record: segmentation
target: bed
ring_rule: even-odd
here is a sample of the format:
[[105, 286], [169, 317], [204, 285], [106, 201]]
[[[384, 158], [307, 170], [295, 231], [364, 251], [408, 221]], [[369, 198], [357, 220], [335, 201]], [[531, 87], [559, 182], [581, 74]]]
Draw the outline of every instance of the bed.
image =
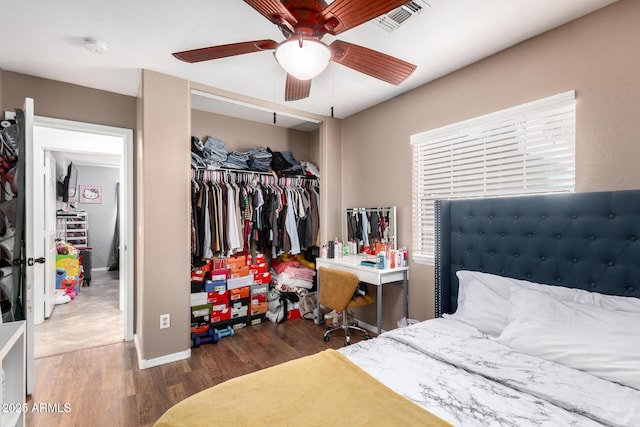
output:
[[[640, 209], [640, 191], [621, 191], [436, 202], [436, 318], [384, 333], [378, 337], [335, 351], [329, 350], [225, 382], [193, 396], [169, 409], [157, 422], [157, 427], [175, 425], [354, 425], [559, 426], [640, 426]], [[279, 387], [292, 388], [287, 377], [302, 376], [306, 381], [295, 380], [296, 400], [278, 403], [278, 393], [273, 390], [273, 378], [280, 378]], [[261, 411], [237, 411], [238, 398], [246, 406], [260, 405]]]

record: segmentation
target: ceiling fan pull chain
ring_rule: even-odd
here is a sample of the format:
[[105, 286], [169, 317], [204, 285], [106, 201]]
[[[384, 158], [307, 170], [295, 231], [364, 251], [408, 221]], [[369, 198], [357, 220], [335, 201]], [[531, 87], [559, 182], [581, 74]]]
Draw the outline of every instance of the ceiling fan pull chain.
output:
[[334, 108], [335, 107], [331, 106], [331, 118], [334, 118]]
[[273, 113], [273, 124], [276, 124], [277, 122], [277, 115], [275, 111]]

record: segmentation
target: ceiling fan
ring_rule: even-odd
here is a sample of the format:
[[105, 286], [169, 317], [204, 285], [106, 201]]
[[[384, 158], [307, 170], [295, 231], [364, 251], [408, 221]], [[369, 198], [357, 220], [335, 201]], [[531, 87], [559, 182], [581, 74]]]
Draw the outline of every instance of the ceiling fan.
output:
[[336, 0], [329, 5], [323, 0], [243, 0], [269, 20], [280, 28], [286, 39], [280, 43], [267, 39], [235, 43], [202, 48], [172, 53], [176, 58], [189, 63], [193, 63], [266, 50], [273, 50], [277, 60], [287, 73], [285, 88], [285, 101], [292, 101], [306, 98], [310, 95], [311, 79], [320, 74], [331, 61], [335, 62], [391, 84], [398, 85], [414, 71], [416, 66], [402, 60], [368, 48], [343, 41], [337, 40], [328, 45], [320, 41], [325, 34], [337, 35], [405, 4], [409, 0]]

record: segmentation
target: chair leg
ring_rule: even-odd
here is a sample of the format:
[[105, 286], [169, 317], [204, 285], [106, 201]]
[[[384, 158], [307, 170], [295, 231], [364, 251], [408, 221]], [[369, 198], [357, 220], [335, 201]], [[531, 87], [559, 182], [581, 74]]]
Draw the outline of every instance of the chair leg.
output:
[[371, 338], [367, 330], [357, 326], [357, 322], [351, 322], [351, 325], [348, 321], [348, 317], [347, 310], [343, 310], [342, 317], [342, 323], [339, 325], [328, 326], [323, 336], [324, 341], [329, 341], [329, 334], [335, 331], [340, 329], [344, 330], [345, 336], [345, 346], [350, 345], [351, 341], [350, 330], [356, 330], [362, 332], [367, 340]]
[[365, 339], [370, 339], [370, 334], [369, 336], [368, 331], [358, 326], [348, 325], [347, 328], [347, 333], [349, 333], [348, 331], [352, 329], [355, 330], [362, 332], [363, 332]]
[[324, 341], [329, 341], [329, 334], [337, 330], [342, 329], [342, 325], [338, 325], [338, 326], [328, 326], [323, 336]]
[[345, 331], [345, 346], [350, 345], [350, 341], [351, 337], [350, 330], [356, 330], [361, 332], [364, 334], [364, 338], [368, 340], [370, 337], [367, 331], [361, 327], [357, 326], [357, 322], [352, 322], [351, 325], [348, 321], [348, 315], [347, 310], [343, 310], [343, 322], [342, 327]]

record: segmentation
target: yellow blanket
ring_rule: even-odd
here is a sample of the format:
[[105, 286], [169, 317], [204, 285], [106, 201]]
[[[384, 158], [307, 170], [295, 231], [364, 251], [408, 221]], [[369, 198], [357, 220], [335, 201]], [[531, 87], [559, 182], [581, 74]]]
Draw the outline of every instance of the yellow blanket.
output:
[[389, 389], [354, 364], [339, 352], [329, 349], [311, 356], [301, 358], [230, 380], [196, 394], [173, 406], [155, 423], [155, 427], [184, 426], [320, 426], [324, 427], [347, 426], [451, 426], [446, 422]]

